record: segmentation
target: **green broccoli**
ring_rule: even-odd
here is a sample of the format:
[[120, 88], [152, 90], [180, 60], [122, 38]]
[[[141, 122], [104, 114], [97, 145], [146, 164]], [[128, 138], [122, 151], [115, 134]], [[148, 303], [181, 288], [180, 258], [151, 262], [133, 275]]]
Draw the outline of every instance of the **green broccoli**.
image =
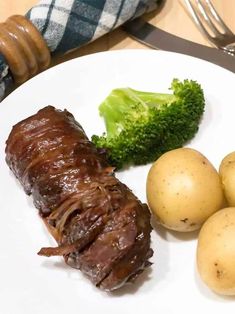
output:
[[106, 150], [110, 163], [118, 169], [128, 165], [140, 165], [152, 162], [165, 152], [180, 147], [188, 141], [193, 138], [198, 130], [200, 120], [204, 111], [205, 102], [202, 88], [196, 81], [188, 80], [181, 81], [174, 79], [171, 85], [172, 94], [163, 94], [137, 91], [130, 88], [126, 88], [114, 89], [99, 107], [100, 114], [104, 119], [107, 133], [101, 136], [93, 135], [92, 140], [95, 145]]

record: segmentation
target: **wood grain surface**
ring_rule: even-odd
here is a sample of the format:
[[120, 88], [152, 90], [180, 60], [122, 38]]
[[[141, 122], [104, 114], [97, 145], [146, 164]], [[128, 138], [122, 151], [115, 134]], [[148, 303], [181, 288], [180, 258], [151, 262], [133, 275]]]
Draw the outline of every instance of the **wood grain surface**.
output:
[[[153, 24], [168, 32], [190, 40], [210, 46], [210, 43], [203, 37], [195, 26], [186, 10], [182, 0], [166, 0], [165, 5], [159, 13], [152, 13], [144, 16], [145, 18]], [[62, 57], [57, 58], [53, 63], [57, 63], [65, 61], [75, 57], [101, 51], [121, 49], [150, 49], [145, 46], [133, 40], [119, 28], [97, 40], [75, 51], [69, 53]], [[14, 14], [25, 14], [32, 6], [38, 2], [37, 0], [0, 0], [0, 21], [5, 21], [10, 16]], [[213, 0], [214, 5], [222, 17], [231, 29], [235, 32], [235, 0]]]

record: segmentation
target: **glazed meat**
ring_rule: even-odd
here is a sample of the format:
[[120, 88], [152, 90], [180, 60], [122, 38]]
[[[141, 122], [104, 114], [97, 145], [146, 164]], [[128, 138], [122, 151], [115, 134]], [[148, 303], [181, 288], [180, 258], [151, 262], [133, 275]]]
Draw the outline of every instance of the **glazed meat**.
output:
[[49, 106], [41, 109], [38, 113], [20, 122], [14, 126], [7, 141], [6, 150], [6, 161], [11, 170], [21, 183], [25, 191], [28, 195], [32, 194], [33, 201], [48, 229], [58, 243], [58, 247], [50, 248], [42, 248], [38, 254], [47, 256], [61, 255], [70, 266], [80, 269], [97, 286], [108, 291], [121, 287], [125, 282], [130, 281], [151, 264], [148, 260], [152, 255], [152, 251], [150, 247], [150, 235], [151, 231], [150, 214], [147, 205], [140, 202], [128, 188], [115, 177], [114, 170], [107, 162], [104, 151], [98, 151], [94, 145], [88, 139], [80, 124], [76, 122], [72, 114], [65, 110], [61, 111]]

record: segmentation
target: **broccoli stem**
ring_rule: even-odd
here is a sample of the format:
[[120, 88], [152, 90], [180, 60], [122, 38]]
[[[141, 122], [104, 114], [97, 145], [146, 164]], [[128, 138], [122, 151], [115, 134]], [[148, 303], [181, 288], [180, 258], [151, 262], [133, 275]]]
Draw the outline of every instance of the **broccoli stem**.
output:
[[111, 138], [118, 135], [125, 127], [123, 123], [123, 117], [130, 114], [131, 110], [131, 117], [134, 121], [135, 117], [135, 106], [138, 106], [138, 113], [135, 118], [139, 118], [140, 106], [142, 109], [142, 114], [146, 114], [147, 117], [149, 107], [157, 107], [159, 110], [162, 105], [169, 105], [176, 100], [176, 96], [173, 94], [146, 92], [139, 91], [129, 88], [121, 88], [119, 89], [114, 89], [101, 105], [99, 106], [100, 115], [104, 118], [106, 129], [107, 134], [107, 138]]
[[174, 94], [160, 93], [145, 92], [134, 90], [133, 90], [135, 93], [137, 97], [138, 97], [149, 106], [154, 106], [160, 109], [160, 106], [167, 104], [170, 104], [176, 100], [176, 96]]

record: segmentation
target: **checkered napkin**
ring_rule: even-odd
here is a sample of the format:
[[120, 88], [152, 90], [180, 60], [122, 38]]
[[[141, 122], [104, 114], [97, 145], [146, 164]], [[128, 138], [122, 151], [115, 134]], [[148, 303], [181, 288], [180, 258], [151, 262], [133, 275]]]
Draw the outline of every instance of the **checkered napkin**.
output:
[[[156, 9], [161, 0], [41, 0], [38, 4], [31, 9], [26, 15], [37, 28], [43, 36], [52, 54], [59, 53], [64, 53], [72, 49], [77, 48], [90, 42], [113, 30], [128, 20], [132, 19], [152, 10]], [[4, 96], [13, 85], [13, 80], [8, 66], [3, 56], [0, 54], [0, 98], [1, 100]]]

